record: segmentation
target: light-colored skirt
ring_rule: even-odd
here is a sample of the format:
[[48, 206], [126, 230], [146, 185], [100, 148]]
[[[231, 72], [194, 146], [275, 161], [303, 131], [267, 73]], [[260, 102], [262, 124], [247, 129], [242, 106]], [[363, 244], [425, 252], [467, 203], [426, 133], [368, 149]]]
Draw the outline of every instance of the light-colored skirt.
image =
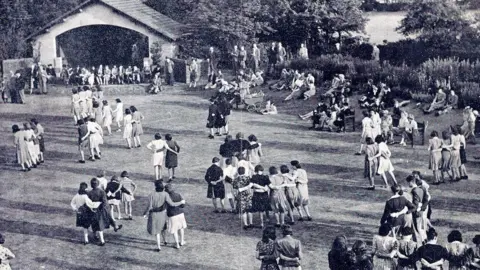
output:
[[124, 112], [117, 112], [116, 117], [115, 115], [115, 120], [116, 122], [120, 122], [123, 121], [124, 118], [123, 113]]
[[108, 203], [109, 205], [113, 205], [117, 206], [120, 205], [120, 200], [116, 199], [110, 199], [109, 201], [108, 199]]
[[386, 172], [393, 172], [394, 170], [394, 168], [390, 160], [391, 159], [386, 159], [382, 157], [380, 157], [378, 172], [378, 174], [382, 174]]
[[361, 142], [365, 144], [366, 142], [366, 138], [370, 137], [373, 141], [375, 139], [373, 130], [371, 129], [369, 129], [362, 133]]
[[309, 203], [309, 198], [308, 185], [306, 184], [298, 184], [297, 188], [299, 193], [299, 200], [301, 205], [308, 205]]
[[102, 144], [103, 144], [103, 140], [102, 136], [98, 133], [94, 133], [94, 134], [89, 135], [89, 140], [90, 148], [95, 148]]
[[152, 158], [153, 164], [153, 166], [163, 166], [164, 160], [164, 152], [157, 152], [159, 153], [154, 153]]
[[38, 159], [38, 156], [37, 149], [33, 141], [28, 141], [30, 142], [26, 142], [29, 155], [30, 155], [30, 158], [35, 164]]
[[431, 152], [430, 155], [429, 165], [429, 169], [434, 170], [440, 170], [441, 166], [442, 158], [442, 153], [440, 152]]
[[18, 164], [24, 164], [30, 162], [32, 162], [32, 159], [29, 152], [28, 148], [26, 144], [21, 145], [23, 146], [17, 145], [17, 160]]
[[112, 125], [112, 122], [113, 120], [111, 116], [106, 116], [103, 120], [103, 125], [104, 127], [108, 127]]
[[225, 188], [225, 195], [227, 199], [234, 199], [234, 193], [232, 184], [230, 183], [225, 182], [224, 184]]
[[451, 153], [451, 168], [459, 168], [461, 166], [460, 151], [458, 150], [452, 150]]
[[128, 124], [126, 125], [125, 125], [124, 129], [123, 138], [126, 139], [131, 138], [133, 134], [132, 129], [132, 124]]
[[131, 202], [135, 200], [134, 195], [130, 195], [125, 193], [122, 193], [122, 202]]
[[184, 213], [181, 213], [181, 214], [173, 216], [168, 218], [167, 225], [167, 229], [170, 234], [172, 234], [176, 232], [181, 229], [186, 229], [187, 227], [186, 219], [185, 218]]

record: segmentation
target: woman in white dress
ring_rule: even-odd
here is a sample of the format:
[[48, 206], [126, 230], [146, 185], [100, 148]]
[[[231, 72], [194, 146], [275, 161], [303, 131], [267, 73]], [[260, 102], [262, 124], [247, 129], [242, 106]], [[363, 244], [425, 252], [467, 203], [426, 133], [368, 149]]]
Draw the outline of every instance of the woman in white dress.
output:
[[156, 180], [160, 180], [163, 176], [162, 172], [162, 168], [164, 161], [165, 150], [171, 151], [176, 154], [179, 154], [173, 150], [167, 145], [166, 141], [164, 141], [159, 133], [154, 134], [154, 140], [150, 142], [147, 146], [147, 149], [152, 150], [153, 152], [152, 162], [154, 167], [155, 179]]
[[125, 110], [124, 125], [124, 129], [123, 138], [126, 140], [128, 149], [131, 149], [132, 147], [131, 139], [132, 139], [133, 134], [132, 117], [131, 112], [129, 108], [128, 108], [126, 109]]
[[361, 155], [362, 153], [364, 144], [366, 144], [366, 138], [370, 137], [371, 138], [376, 138], [374, 137], [373, 136], [373, 131], [374, 125], [372, 120], [369, 116], [369, 114], [367, 111], [363, 111], [362, 113], [364, 117], [362, 121], [362, 127], [361, 144], [360, 151], [355, 154], [356, 155]]
[[123, 112], [123, 105], [122, 101], [118, 98], [116, 100], [116, 108], [113, 112], [115, 116], [115, 120], [117, 123], [118, 128], [117, 132], [119, 132], [121, 131], [122, 123], [124, 119]]
[[248, 138], [250, 145], [249, 149], [247, 151], [248, 160], [249, 160], [253, 167], [260, 164], [261, 160], [262, 155], [263, 157], [262, 147], [261, 143], [258, 143], [257, 140], [256, 136], [252, 134]]
[[90, 87], [86, 86], [84, 86], [85, 91], [86, 103], [87, 111], [87, 115], [89, 116], [93, 115], [93, 93]]
[[372, 109], [370, 112], [370, 118], [371, 118], [373, 123], [372, 138], [376, 138], [376, 136], [381, 135], [381, 125], [382, 121], [380, 116], [378, 112], [377, 111]]
[[82, 141], [87, 139], [88, 138], [89, 139], [90, 153], [91, 155], [90, 160], [93, 161], [96, 159], [101, 159], [101, 156], [100, 145], [103, 144], [103, 131], [101, 127], [98, 123], [96, 123], [94, 118], [92, 118], [86, 123], [87, 127], [87, 134], [83, 137]]
[[34, 131], [32, 128], [30, 123], [23, 123], [24, 127], [25, 137], [29, 154], [32, 161], [32, 164], [35, 169], [38, 164], [39, 164], [39, 154], [38, 147], [35, 146], [35, 141], [37, 144], [39, 143]]
[[103, 122], [103, 126], [107, 128], [108, 134], [109, 135], [111, 135], [111, 125], [113, 121], [113, 112], [107, 100], [103, 100], [102, 103], [103, 103], [102, 112]]
[[74, 88], [72, 91], [72, 112], [74, 119], [74, 123], [76, 124], [79, 119], [82, 119], [81, 114], [82, 111], [80, 105], [80, 97], [78, 93], [78, 90]]
[[87, 117], [88, 113], [87, 99], [87, 95], [84, 88], [79, 87], [78, 90], [79, 99], [80, 111], [81, 111], [80, 114], [81, 119], [83, 119]]
[[387, 189], [388, 189], [389, 186], [386, 175], [385, 173], [388, 172], [392, 178], [395, 185], [397, 183], [396, 179], [393, 173], [394, 169], [394, 168], [390, 160], [391, 154], [391, 153], [386, 143], [385, 144], [385, 140], [382, 135], [378, 135], [375, 139], [375, 141], [378, 145], [378, 154], [371, 158], [370, 157], [370, 161], [372, 161], [376, 158], [379, 158], [379, 165], [377, 173], [381, 175]]

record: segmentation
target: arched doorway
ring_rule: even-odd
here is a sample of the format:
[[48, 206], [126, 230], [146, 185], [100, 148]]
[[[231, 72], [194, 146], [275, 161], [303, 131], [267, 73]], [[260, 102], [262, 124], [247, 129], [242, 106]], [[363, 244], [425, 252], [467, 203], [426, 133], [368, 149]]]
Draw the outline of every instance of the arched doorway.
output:
[[73, 67], [78, 66], [83, 67], [87, 67], [103, 65], [121, 65], [125, 66], [134, 65], [141, 67], [143, 66], [143, 58], [149, 56], [148, 48], [148, 37], [135, 31], [125, 28], [108, 25], [91, 25], [72, 29], [57, 36], [56, 39], [57, 57], [62, 57], [64, 62]]

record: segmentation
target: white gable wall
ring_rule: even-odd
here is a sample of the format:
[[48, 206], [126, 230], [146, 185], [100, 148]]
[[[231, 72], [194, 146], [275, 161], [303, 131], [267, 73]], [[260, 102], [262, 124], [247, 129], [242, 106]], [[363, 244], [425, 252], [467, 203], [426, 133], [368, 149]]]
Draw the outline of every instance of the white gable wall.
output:
[[[94, 25], [110, 25], [129, 29], [140, 33], [148, 37], [150, 47], [153, 42], [159, 41], [162, 45], [162, 50], [165, 56], [174, 56], [176, 46], [174, 43], [164, 38], [155, 32], [123, 15], [102, 4], [94, 3], [83, 8], [81, 12], [79, 11], [65, 18], [63, 22], [60, 22], [47, 30], [49, 31], [39, 35], [35, 38], [35, 43], [39, 46], [40, 60], [41, 64], [55, 64], [56, 52], [56, 37], [63, 33], [76, 28]], [[56, 66], [57, 69], [62, 67]]]

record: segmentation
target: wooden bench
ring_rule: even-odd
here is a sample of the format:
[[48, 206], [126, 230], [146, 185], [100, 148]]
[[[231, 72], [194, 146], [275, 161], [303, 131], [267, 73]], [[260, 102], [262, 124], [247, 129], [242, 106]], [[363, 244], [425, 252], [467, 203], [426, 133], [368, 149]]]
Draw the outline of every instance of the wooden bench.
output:
[[344, 127], [343, 132], [346, 132], [347, 128], [349, 125], [350, 124], [351, 129], [354, 133], [356, 130], [355, 112], [351, 115], [345, 116], [343, 120]]

